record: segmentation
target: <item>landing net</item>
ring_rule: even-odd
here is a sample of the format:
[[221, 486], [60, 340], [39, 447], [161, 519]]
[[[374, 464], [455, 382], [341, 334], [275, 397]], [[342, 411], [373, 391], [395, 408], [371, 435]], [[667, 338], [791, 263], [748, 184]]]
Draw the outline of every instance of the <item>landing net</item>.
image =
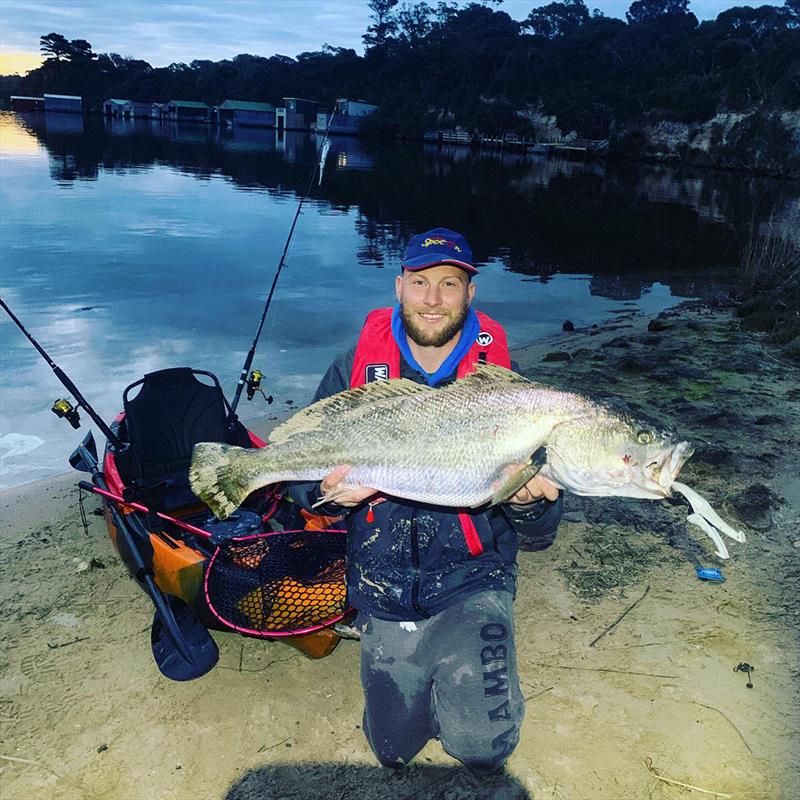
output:
[[225, 626], [245, 634], [264, 637], [295, 635], [316, 630], [341, 619], [347, 611], [345, 577], [345, 533], [339, 530], [303, 531], [274, 532], [229, 541], [219, 547], [211, 558], [205, 577], [206, 602], [213, 615]]

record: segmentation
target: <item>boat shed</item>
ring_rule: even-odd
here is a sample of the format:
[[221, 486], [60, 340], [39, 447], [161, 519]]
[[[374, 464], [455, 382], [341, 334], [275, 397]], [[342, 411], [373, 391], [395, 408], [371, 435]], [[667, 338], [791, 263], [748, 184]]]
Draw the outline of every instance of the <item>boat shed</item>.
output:
[[160, 104], [154, 104], [150, 102], [145, 102], [131, 101], [132, 116], [139, 119], [158, 118], [159, 114]]
[[283, 98], [285, 107], [276, 109], [276, 126], [280, 129], [308, 130], [316, 126], [317, 118], [318, 102], [296, 98]]
[[44, 97], [20, 96], [12, 96], [10, 98], [10, 104], [11, 110], [18, 111], [43, 111], [45, 107]]
[[268, 103], [233, 100], [225, 100], [219, 107], [219, 122], [229, 126], [236, 125], [259, 127], [275, 127], [275, 107]]
[[339, 112], [344, 116], [351, 117], [362, 117], [370, 115], [378, 110], [378, 106], [366, 103], [362, 101], [355, 101], [344, 98], [338, 98]]
[[44, 93], [44, 103], [45, 111], [51, 112], [83, 113], [82, 97], [78, 96], [74, 96], [50, 94]]
[[103, 113], [106, 117], [129, 118], [133, 115], [132, 103], [127, 100], [111, 98], [102, 103], [102, 109]]
[[[338, 98], [338, 111], [330, 124], [329, 133], [357, 134], [364, 119], [378, 110], [378, 106], [365, 103], [361, 101], [352, 101], [345, 98]], [[324, 130], [327, 123], [327, 116], [323, 114], [318, 114], [317, 125], [317, 131]]]
[[207, 104], [197, 101], [171, 100], [162, 107], [162, 117], [169, 120], [178, 121], [210, 123], [211, 109]]

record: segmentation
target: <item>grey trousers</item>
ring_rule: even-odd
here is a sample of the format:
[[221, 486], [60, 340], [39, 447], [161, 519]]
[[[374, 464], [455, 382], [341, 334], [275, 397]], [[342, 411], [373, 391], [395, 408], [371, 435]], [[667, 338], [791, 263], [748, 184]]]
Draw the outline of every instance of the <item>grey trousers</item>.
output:
[[360, 613], [356, 625], [361, 631], [361, 678], [365, 696], [364, 729], [369, 744], [382, 765], [396, 767], [406, 765], [431, 738], [438, 737], [446, 751], [479, 776], [499, 772], [517, 744], [524, 713], [524, 701], [519, 687], [514, 640], [512, 595], [501, 590], [476, 593], [431, 618], [413, 623], [389, 622]]

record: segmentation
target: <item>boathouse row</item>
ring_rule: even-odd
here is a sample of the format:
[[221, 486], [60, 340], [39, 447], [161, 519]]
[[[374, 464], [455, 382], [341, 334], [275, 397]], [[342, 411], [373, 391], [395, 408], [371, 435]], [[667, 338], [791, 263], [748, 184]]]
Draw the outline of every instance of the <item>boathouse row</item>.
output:
[[[224, 125], [228, 127], [238, 126], [269, 127], [291, 130], [324, 130], [328, 124], [329, 112], [320, 111], [316, 101], [286, 96], [283, 107], [277, 108], [270, 103], [236, 100], [226, 100], [218, 106], [210, 106], [203, 102], [173, 99], [165, 103], [142, 102], [110, 97], [101, 104], [100, 111], [106, 118], [129, 119], [149, 119]], [[81, 97], [46, 94], [42, 97], [11, 96], [11, 109], [19, 111], [51, 111], [81, 113], [87, 111]], [[364, 118], [376, 111], [378, 107], [367, 103], [340, 98], [338, 102], [338, 111], [330, 127], [331, 133], [357, 133]]]
[[81, 96], [76, 96], [49, 94], [45, 94], [41, 97], [17, 96], [10, 96], [11, 110], [30, 111], [62, 112], [71, 113], [81, 113], [85, 111]]

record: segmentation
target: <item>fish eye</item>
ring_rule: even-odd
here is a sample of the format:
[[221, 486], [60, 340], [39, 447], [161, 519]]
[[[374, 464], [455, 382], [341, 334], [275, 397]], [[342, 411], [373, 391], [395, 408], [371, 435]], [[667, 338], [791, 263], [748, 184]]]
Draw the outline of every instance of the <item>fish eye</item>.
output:
[[637, 433], [637, 440], [640, 444], [647, 445], [652, 443], [654, 439], [653, 435], [650, 431], [646, 430], [642, 430]]

